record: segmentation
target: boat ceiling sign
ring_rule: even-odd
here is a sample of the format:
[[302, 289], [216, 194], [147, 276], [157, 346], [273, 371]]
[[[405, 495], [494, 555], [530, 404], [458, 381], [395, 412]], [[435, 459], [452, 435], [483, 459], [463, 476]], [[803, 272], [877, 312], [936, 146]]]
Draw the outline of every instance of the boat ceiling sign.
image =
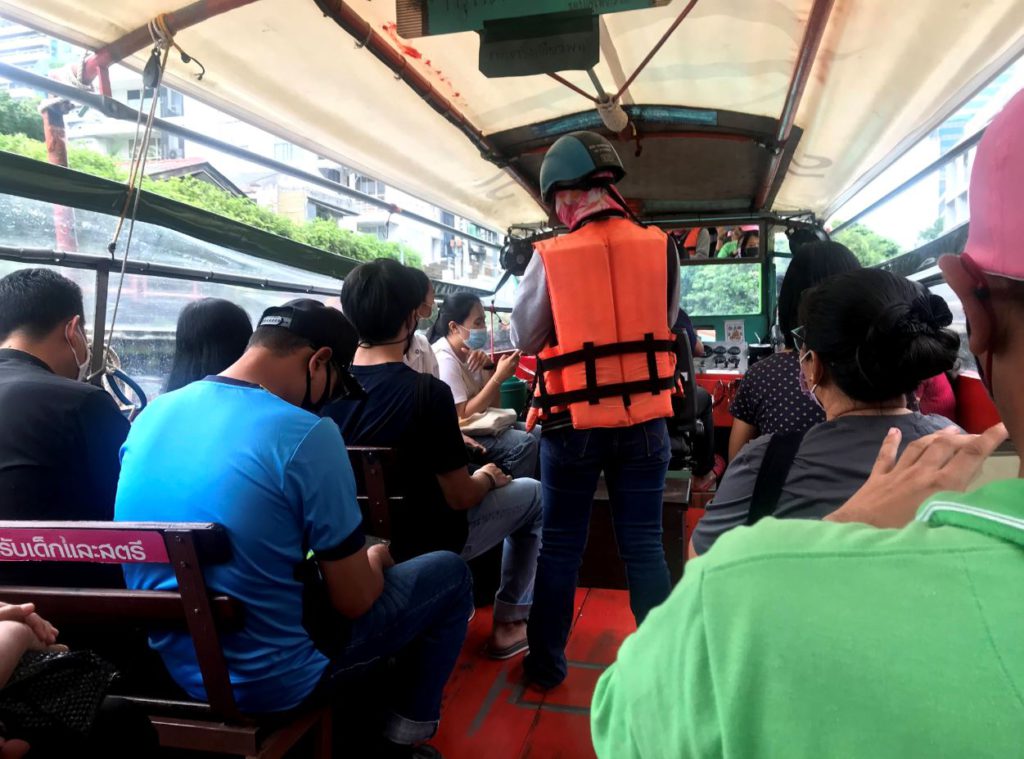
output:
[[406, 39], [471, 31], [483, 31], [490, 25], [517, 19], [531, 19], [538, 22], [545, 16], [555, 14], [572, 14], [594, 19], [599, 15], [668, 5], [671, 0], [535, 0], [529, 3], [518, 0], [396, 0], [397, 27], [399, 35]]

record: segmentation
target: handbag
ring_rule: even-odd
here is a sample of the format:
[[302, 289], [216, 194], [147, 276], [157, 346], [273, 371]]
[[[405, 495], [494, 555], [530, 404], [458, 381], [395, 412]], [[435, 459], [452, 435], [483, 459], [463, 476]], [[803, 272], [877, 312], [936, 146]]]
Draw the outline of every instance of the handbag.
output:
[[476, 436], [495, 436], [512, 427], [517, 419], [517, 414], [513, 409], [496, 408], [492, 407], [483, 412], [477, 413], [460, 420], [460, 429], [464, 434]]
[[87, 740], [101, 705], [117, 675], [115, 667], [88, 650], [67, 652], [29, 652], [24, 655], [7, 683], [0, 691], [0, 718], [7, 736], [27, 740], [33, 748], [33, 754], [46, 748], [73, 747]]

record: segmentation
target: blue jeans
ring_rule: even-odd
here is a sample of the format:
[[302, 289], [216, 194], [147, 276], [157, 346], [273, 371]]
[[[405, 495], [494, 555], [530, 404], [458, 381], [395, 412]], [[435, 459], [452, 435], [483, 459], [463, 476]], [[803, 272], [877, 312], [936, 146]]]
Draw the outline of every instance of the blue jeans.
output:
[[486, 449], [486, 461], [498, 465], [501, 469], [514, 478], [537, 478], [539, 474], [538, 465], [540, 431], [536, 428], [531, 432], [527, 432], [523, 423], [518, 423], [496, 436], [471, 436]]
[[499, 543], [504, 542], [502, 559], [501, 582], [495, 601], [493, 619], [498, 623], [523, 621], [529, 617], [532, 601], [542, 527], [541, 486], [535, 479], [522, 478], [489, 493], [479, 505], [468, 511], [469, 534], [462, 555], [467, 561], [480, 555]]
[[584, 430], [565, 429], [544, 433], [541, 450], [544, 522], [533, 609], [528, 626], [530, 652], [524, 663], [528, 678], [543, 687], [554, 687], [566, 677], [565, 647], [571, 627], [578, 573], [587, 539], [593, 498], [600, 475], [604, 470], [619, 552], [626, 566], [631, 608], [638, 625], [650, 610], [664, 601], [670, 593], [670, 577], [662, 542], [663, 490], [670, 457], [670, 445], [665, 420], [656, 420], [632, 427]]
[[396, 657], [395, 681], [387, 691], [391, 694], [390, 713], [384, 735], [395, 743], [410, 744], [429, 739], [437, 731], [443, 689], [454, 667], [466, 635], [467, 623], [473, 608], [471, 575], [464, 561], [451, 552], [435, 552], [417, 557], [386, 570], [384, 591], [368, 612], [353, 622], [350, 641], [342, 656], [330, 662], [326, 676], [331, 691], [342, 691], [341, 698], [351, 698], [353, 694], [343, 694], [345, 684], [381, 659]]

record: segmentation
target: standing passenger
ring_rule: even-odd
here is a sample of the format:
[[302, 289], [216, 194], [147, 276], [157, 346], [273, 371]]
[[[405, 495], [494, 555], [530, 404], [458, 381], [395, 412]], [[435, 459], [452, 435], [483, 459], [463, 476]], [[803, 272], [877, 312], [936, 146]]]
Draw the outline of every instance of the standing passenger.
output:
[[675, 246], [661, 230], [643, 227], [633, 221], [613, 184], [625, 175], [615, 150], [607, 140], [592, 132], [576, 132], [558, 139], [546, 155], [541, 172], [541, 193], [570, 231], [568, 235], [538, 244], [519, 288], [512, 316], [513, 342], [526, 353], [538, 353], [538, 388], [530, 421], [543, 420], [541, 455], [544, 525], [533, 612], [529, 624], [530, 653], [525, 662], [526, 677], [540, 687], [554, 687], [566, 677], [565, 647], [570, 630], [575, 590], [587, 535], [592, 502], [601, 472], [605, 471], [618, 544], [626, 565], [633, 612], [638, 623], [669, 595], [670, 577], [662, 546], [662, 495], [671, 452], [666, 421], [672, 414], [671, 394], [675, 384], [675, 343], [671, 329], [678, 312], [679, 263]]

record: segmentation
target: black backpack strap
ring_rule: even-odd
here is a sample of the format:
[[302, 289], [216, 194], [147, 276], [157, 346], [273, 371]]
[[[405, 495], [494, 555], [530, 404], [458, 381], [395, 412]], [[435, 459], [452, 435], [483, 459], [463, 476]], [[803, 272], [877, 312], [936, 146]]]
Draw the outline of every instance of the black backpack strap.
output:
[[767, 446], [756, 480], [746, 523], [749, 526], [755, 524], [763, 518], [772, 515], [776, 512], [783, 488], [806, 431], [794, 432], [773, 434]]

